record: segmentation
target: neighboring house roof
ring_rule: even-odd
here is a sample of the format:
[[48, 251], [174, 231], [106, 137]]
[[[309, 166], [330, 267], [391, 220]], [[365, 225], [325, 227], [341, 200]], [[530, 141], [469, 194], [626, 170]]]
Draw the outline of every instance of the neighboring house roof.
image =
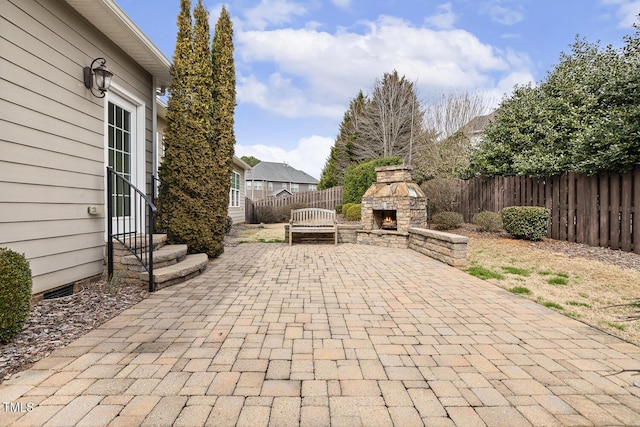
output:
[[274, 182], [286, 182], [308, 184], [316, 184], [319, 182], [317, 179], [302, 171], [294, 168], [285, 163], [270, 162], [262, 161], [254, 166], [251, 170], [246, 173], [246, 181], [252, 180]]
[[144, 68], [155, 78], [156, 87], [169, 87], [172, 80], [170, 72], [171, 62], [113, 0], [65, 0], [68, 4], [86, 19], [108, 38], [115, 43]]
[[473, 136], [478, 135], [483, 133], [485, 128], [488, 124], [494, 118], [497, 110], [489, 114], [481, 116], [477, 116], [472, 119], [466, 124], [459, 130], [468, 135]]

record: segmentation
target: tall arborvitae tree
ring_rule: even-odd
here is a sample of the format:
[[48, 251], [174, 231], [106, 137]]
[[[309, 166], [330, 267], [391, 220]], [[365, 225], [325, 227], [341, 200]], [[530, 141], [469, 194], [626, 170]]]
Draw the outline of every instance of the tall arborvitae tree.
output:
[[196, 24], [193, 28], [190, 12], [191, 5], [189, 0], [181, 0], [181, 9], [178, 19], [178, 33], [172, 68], [173, 81], [169, 93], [167, 116], [168, 123], [165, 132], [165, 156], [160, 169], [161, 188], [159, 201], [161, 222], [166, 226], [169, 241], [187, 244], [191, 252], [203, 252], [211, 256], [218, 255], [217, 240], [209, 226], [215, 219], [212, 214], [212, 183], [215, 176], [214, 161], [209, 141], [212, 133], [211, 120], [211, 72], [208, 15], [200, 0], [193, 12]]
[[230, 17], [224, 5], [215, 27], [211, 51], [213, 85], [211, 94], [213, 99], [212, 120], [213, 136], [210, 142], [215, 160], [215, 185], [214, 210], [215, 222], [211, 224], [212, 230], [219, 239], [219, 253], [223, 252], [223, 239], [229, 203], [230, 181], [235, 142], [234, 125], [234, 112], [236, 104], [235, 69], [233, 54], [233, 31]]

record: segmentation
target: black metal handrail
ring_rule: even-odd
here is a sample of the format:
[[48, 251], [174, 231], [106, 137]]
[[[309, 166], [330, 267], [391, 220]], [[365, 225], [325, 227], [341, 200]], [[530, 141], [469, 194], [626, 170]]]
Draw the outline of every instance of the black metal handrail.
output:
[[114, 171], [112, 167], [107, 166], [107, 249], [108, 279], [113, 278], [114, 264], [114, 258], [113, 241], [117, 241], [130, 251], [140, 262], [142, 266], [149, 274], [149, 292], [153, 292], [155, 288], [153, 278], [153, 243], [154, 225], [157, 209], [151, 199], [122, 175]]
[[[151, 175], [152, 194], [152, 203], [157, 206], [157, 201], [159, 194], [160, 188], [169, 187], [155, 175]], [[166, 216], [163, 216], [162, 213], [158, 216], [156, 216], [156, 224], [155, 224], [157, 232], [167, 234], [168, 225], [166, 221]]]

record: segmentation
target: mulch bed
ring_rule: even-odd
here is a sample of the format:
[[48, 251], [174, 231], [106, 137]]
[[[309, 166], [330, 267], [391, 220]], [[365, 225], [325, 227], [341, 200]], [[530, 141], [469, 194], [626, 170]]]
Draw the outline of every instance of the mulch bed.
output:
[[90, 285], [73, 295], [61, 298], [45, 300], [31, 307], [31, 311], [23, 329], [12, 341], [6, 344], [0, 344], [0, 383], [15, 373], [28, 368], [34, 363], [50, 354], [55, 349], [66, 345], [109, 320], [128, 308], [143, 300], [149, 293], [144, 285], [123, 284], [117, 287], [110, 286], [105, 282], [98, 282]]

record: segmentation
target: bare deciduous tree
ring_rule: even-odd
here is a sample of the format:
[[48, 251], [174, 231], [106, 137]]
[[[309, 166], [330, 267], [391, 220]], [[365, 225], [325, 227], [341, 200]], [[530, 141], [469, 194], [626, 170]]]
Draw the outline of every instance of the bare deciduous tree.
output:
[[437, 140], [441, 141], [450, 137], [470, 123], [474, 118], [488, 114], [490, 109], [491, 101], [482, 92], [468, 92], [458, 93], [452, 92], [442, 96], [426, 106], [425, 111], [425, 120], [428, 127], [433, 129], [438, 135]]
[[353, 145], [353, 155], [359, 162], [383, 157], [400, 156], [408, 163], [416, 149], [412, 150], [412, 139], [416, 141], [423, 126], [423, 117], [424, 113], [418, 101], [415, 89], [415, 83], [408, 81], [403, 75], [401, 78], [395, 70], [391, 73], [385, 73], [382, 79], [375, 81], [373, 91], [366, 104], [364, 113], [359, 123], [359, 131]]
[[448, 93], [425, 107], [425, 120], [427, 128], [425, 142], [416, 159], [416, 166], [424, 177], [431, 178], [457, 178], [469, 165], [470, 151], [474, 142], [478, 138], [477, 131], [484, 126], [490, 106], [490, 101], [480, 92], [468, 93]]

